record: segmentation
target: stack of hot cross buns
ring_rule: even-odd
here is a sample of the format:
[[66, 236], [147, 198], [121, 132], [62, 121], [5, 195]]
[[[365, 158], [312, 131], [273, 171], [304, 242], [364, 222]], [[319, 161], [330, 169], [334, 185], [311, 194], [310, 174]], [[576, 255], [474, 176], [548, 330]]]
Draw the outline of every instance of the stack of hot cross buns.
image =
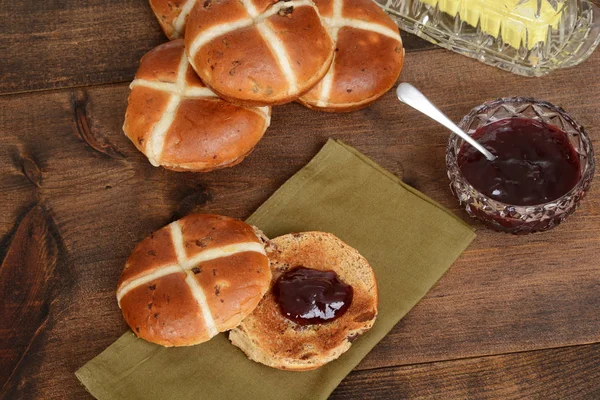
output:
[[203, 172], [235, 165], [243, 160], [253, 149], [269, 126], [272, 106], [296, 101], [311, 109], [332, 112], [346, 112], [366, 107], [379, 98], [395, 84], [403, 67], [404, 51], [397, 26], [372, 0], [299, 0], [284, 1], [263, 0], [150, 0], [150, 4], [170, 41], [145, 54], [133, 82], [124, 124], [124, 132], [152, 164], [174, 170]]

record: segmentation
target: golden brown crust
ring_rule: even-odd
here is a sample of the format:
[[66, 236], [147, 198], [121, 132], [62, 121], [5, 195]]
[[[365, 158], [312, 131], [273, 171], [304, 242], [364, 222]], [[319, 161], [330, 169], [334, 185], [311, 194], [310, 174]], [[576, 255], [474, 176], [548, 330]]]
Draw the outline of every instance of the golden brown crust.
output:
[[[195, 37], [204, 31], [221, 25], [231, 23], [247, 17], [247, 13], [241, 1], [219, 0], [212, 0], [193, 8], [188, 19], [192, 18], [194, 20], [201, 19], [201, 24], [192, 22], [186, 25], [186, 36]], [[189, 39], [186, 43], [190, 43]]]
[[[331, 112], [345, 112], [357, 110], [366, 107], [385, 94], [396, 82], [402, 69], [404, 58], [404, 51], [397, 26], [386, 13], [371, 0], [335, 0], [341, 2], [341, 15], [335, 16], [333, 9], [334, 0], [321, 0], [316, 3], [321, 13], [337, 32], [335, 57], [327, 77], [299, 99], [300, 103], [312, 109]], [[324, 83], [329, 78], [330, 89], [324, 88]], [[384, 33], [373, 30], [382, 28]]]
[[[201, 77], [214, 91], [224, 98], [245, 104], [249, 100], [253, 100], [255, 105], [260, 103], [265, 104], [265, 99], [269, 99], [286, 91], [288, 87], [284, 76], [274, 56], [265, 44], [263, 39], [254, 26], [245, 30], [224, 35], [215, 39], [201, 48], [195, 59], [195, 68]], [[246, 46], [253, 49], [250, 52]]]
[[272, 291], [268, 291], [255, 310], [238, 326], [230, 332], [230, 339], [234, 345], [239, 347], [252, 359], [275, 368], [291, 370], [307, 370], [314, 369], [338, 357], [349, 348], [352, 340], [373, 326], [377, 313], [378, 296], [376, 282], [373, 272], [368, 263], [358, 252], [331, 234], [319, 232], [309, 232], [297, 234], [290, 234], [271, 240], [277, 250], [269, 255], [273, 276], [273, 283], [283, 273], [293, 267], [302, 266], [315, 269], [336, 271], [341, 280], [353, 287], [353, 300], [347, 312], [338, 319], [329, 323], [301, 326], [284, 317], [279, 310]]
[[342, 17], [352, 19], [374, 23], [384, 26], [391, 30], [398, 31], [398, 27], [394, 21], [372, 0], [343, 0]]
[[334, 104], [354, 104], [380, 97], [394, 85], [402, 69], [403, 59], [402, 45], [398, 40], [373, 32], [346, 27], [340, 29], [337, 45], [340, 50], [337, 54], [334, 69], [334, 76], [330, 99], [335, 99]]
[[236, 325], [254, 309], [268, 288], [271, 280], [271, 273], [262, 240], [257, 237], [254, 228], [236, 219], [216, 215], [192, 214], [155, 232], [138, 244], [128, 259], [117, 288], [117, 297], [125, 319], [135, 334], [146, 340], [166, 346], [183, 346], [196, 344], [208, 340], [218, 332], [230, 329]]
[[184, 346], [207, 341], [210, 337], [205, 329], [201, 329], [205, 325], [202, 313], [198, 305], [195, 301], [185, 280], [186, 276], [182, 271], [157, 279], [135, 288], [122, 299], [120, 304], [125, 320], [137, 336], [151, 342], [165, 346]]
[[166, 93], [143, 87], [139, 87], [134, 90], [132, 90], [129, 97], [128, 102], [123, 129], [126, 134], [131, 141], [140, 152], [144, 153], [152, 130], [166, 111], [170, 96]]
[[181, 31], [177, 30], [174, 25], [177, 19], [180, 15], [185, 5], [190, 1], [199, 1], [197, 0], [149, 0], [152, 9], [165, 35], [171, 40], [179, 38], [184, 34], [185, 22], [183, 25]]
[[[309, 3], [295, 7], [274, 1], [255, 1], [251, 3], [259, 14], [269, 13], [272, 7], [286, 7], [267, 17], [251, 15], [241, 2], [236, 0], [213, 1], [212, 6], [207, 8], [199, 4], [194, 7], [189, 17], [186, 32], [186, 50], [196, 71], [204, 82], [223, 98], [235, 103], [247, 106], [283, 104], [294, 100], [314, 86], [326, 73], [333, 57], [333, 45], [328, 30], [323, 26], [315, 7]], [[217, 28], [225, 30], [195, 49], [194, 42], [205, 37], [206, 33]], [[230, 30], [231, 23], [245, 22], [243, 26]], [[281, 63], [282, 56], [289, 63], [290, 71]], [[290, 80], [295, 79], [295, 87]]]
[[332, 17], [333, 13], [334, 0], [314, 0], [314, 2], [319, 12], [321, 17]]
[[[252, 312], [266, 291], [263, 282], [269, 282], [271, 275], [268, 269], [255, 267], [264, 264], [264, 255], [253, 252], [244, 252], [227, 257], [209, 261], [200, 264], [195, 277], [205, 293], [207, 301], [211, 309], [215, 323], [219, 326], [221, 331], [228, 330], [238, 325], [244, 317]], [[233, 308], [240, 311], [236, 313], [232, 313]]]
[[[328, 69], [329, 65], [326, 60], [332, 60], [333, 54], [331, 50], [332, 44], [326, 29], [322, 27], [320, 18], [313, 7], [304, 6], [293, 9], [290, 14], [283, 16], [277, 14], [267, 19], [267, 23], [282, 42], [286, 52], [289, 56], [291, 67], [299, 82], [304, 82], [297, 92], [304, 92], [316, 84], [324, 75]], [[309, 27], [318, 27], [312, 29]]]
[[382, 95], [374, 96], [373, 97], [354, 104], [345, 104], [341, 105], [331, 104], [328, 106], [318, 106], [312, 102], [310, 103], [301, 98], [296, 101], [311, 110], [318, 111], [336, 113], [344, 113], [356, 111], [363, 109], [369, 106], [379, 99], [384, 93]]
[[240, 220], [224, 216], [211, 214], [202, 214], [202, 218], [191, 218], [187, 217], [180, 220], [179, 224], [181, 228], [184, 249], [187, 257], [192, 257], [203, 251], [212, 249], [237, 243], [244, 243], [248, 242], [261, 243], [255, 232], [253, 227]]
[[182, 54], [183, 44], [182, 39], [165, 43], [154, 48], [144, 55], [141, 60], [135, 78], [156, 82], [175, 83], [178, 77], [178, 70]]
[[187, 166], [197, 170], [214, 169], [218, 167], [229, 166], [235, 161], [239, 162], [250, 152], [261, 138], [265, 129], [265, 119], [254, 112], [250, 110], [236, 106], [215, 97], [211, 99], [201, 100], [183, 100], [179, 107], [176, 118], [166, 135], [161, 160], [162, 164]]
[[202, 163], [195, 163], [188, 166], [190, 168], [184, 168], [179, 165], [175, 164], [174, 165], [165, 163], [161, 166], [166, 169], [178, 172], [183, 172], [196, 171], [209, 172], [220, 169], [228, 167], [232, 167], [238, 164], [244, 160], [253, 150], [252, 148], [248, 153], [240, 155], [237, 159], [231, 160], [230, 162], [219, 165], [208, 164]]
[[[262, 109], [241, 107], [220, 99], [202, 83], [190, 66], [183, 72], [179, 70], [184, 55], [183, 40], [177, 40], [159, 46], [144, 56], [133, 84], [123, 130], [138, 149], [148, 156], [153, 164], [176, 170], [205, 172], [234, 165], [240, 162], [247, 156], [262, 137], [270, 122], [270, 108]], [[178, 99], [170, 122], [169, 105], [177, 94]], [[184, 85], [177, 84], [180, 73], [185, 73]], [[159, 154], [155, 152], [155, 142], [159, 142]], [[165, 124], [161, 124], [165, 119], [169, 121]]]
[[166, 226], [153, 233], [140, 242], [134, 249], [128, 259], [119, 281], [118, 286], [123, 285], [136, 278], [155, 269], [165, 265], [177, 265], [177, 258], [174, 247], [169, 226]]

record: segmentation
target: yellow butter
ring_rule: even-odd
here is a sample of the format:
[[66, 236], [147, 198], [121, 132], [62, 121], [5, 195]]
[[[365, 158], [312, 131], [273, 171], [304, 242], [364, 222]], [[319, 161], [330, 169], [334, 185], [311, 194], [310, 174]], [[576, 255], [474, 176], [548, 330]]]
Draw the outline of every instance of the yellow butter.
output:
[[556, 9], [546, 0], [542, 0], [538, 16], [538, 2], [534, 0], [527, 1], [519, 0], [419, 0], [423, 3], [433, 6], [438, 6], [440, 10], [454, 17], [460, 15], [461, 20], [475, 27], [479, 22], [482, 32], [497, 38], [500, 34], [504, 42], [517, 49], [523, 44], [529, 49], [533, 48], [538, 42], [545, 42], [548, 34], [549, 26], [557, 27], [561, 17], [564, 1]]

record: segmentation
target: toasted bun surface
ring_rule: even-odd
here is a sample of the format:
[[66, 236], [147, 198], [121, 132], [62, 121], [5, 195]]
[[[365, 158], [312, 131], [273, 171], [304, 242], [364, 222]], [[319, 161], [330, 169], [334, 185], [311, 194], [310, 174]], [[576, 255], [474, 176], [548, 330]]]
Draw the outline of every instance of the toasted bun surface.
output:
[[203, 172], [235, 165], [243, 160], [253, 149], [263, 135], [270, 123], [271, 107], [240, 107], [221, 99], [201, 82], [190, 66], [185, 55], [183, 40], [175, 40], [159, 46], [148, 53], [143, 58], [132, 85], [123, 130], [137, 148], [146, 155], [152, 164], [174, 170]]
[[377, 5], [371, 0], [314, 0], [322, 17], [331, 30], [336, 44], [335, 56], [331, 66], [323, 80], [300, 98], [299, 102], [312, 109], [333, 112], [347, 112], [367, 107], [393, 87], [399, 76], [403, 66], [404, 51], [398, 28], [391, 18]]
[[307, 232], [305, 233], [284, 235], [271, 241], [275, 248], [269, 255], [274, 282], [284, 273], [290, 269], [299, 266], [320, 270], [334, 270], [343, 282], [353, 287], [353, 300], [348, 310], [339, 318], [328, 323], [301, 326], [283, 316], [270, 289], [254, 311], [230, 332], [230, 341], [244, 351], [250, 359], [272, 367], [288, 370], [309, 370], [317, 368], [337, 358], [349, 348], [356, 337], [371, 328], [377, 315], [378, 296], [376, 280], [370, 265], [357, 251], [331, 234], [319, 232]]
[[136, 335], [146, 340], [165, 346], [183, 346], [197, 344], [208, 340], [219, 332], [231, 329], [253, 310], [269, 287], [271, 274], [263, 243], [252, 227], [236, 219], [215, 215], [191, 214], [155, 232], [137, 245], [127, 261], [117, 287], [117, 298], [125, 319]]
[[323, 25], [313, 0], [278, 1], [274, 0], [208, 0], [196, 2], [188, 18], [185, 35], [186, 51], [191, 63], [203, 82], [225, 99], [238, 104], [249, 105], [275, 105], [293, 101], [312, 87], [325, 75], [333, 57], [333, 42], [327, 28]]

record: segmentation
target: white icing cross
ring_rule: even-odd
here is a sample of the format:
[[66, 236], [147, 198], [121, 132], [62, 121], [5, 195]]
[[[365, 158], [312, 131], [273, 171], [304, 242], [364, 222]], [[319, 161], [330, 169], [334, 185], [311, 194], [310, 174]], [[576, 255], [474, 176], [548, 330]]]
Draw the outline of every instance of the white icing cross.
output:
[[255, 25], [264, 42], [270, 49], [274, 55], [288, 83], [290, 94], [298, 91], [297, 78], [292, 68], [290, 58], [282, 42], [275, 33], [265, 22], [267, 19], [285, 9], [292, 7], [296, 8], [304, 6], [312, 7], [318, 12], [314, 3], [310, 0], [304, 0], [282, 1], [274, 4], [263, 13], [259, 13], [252, 1], [253, 0], [240, 0], [250, 17], [241, 19], [237, 21], [229, 23], [216, 25], [206, 30], [197, 36], [190, 45], [189, 52], [192, 64], [197, 53], [203, 46], [218, 37], [229, 33], [239, 29]]
[[174, 121], [177, 110], [184, 96], [197, 98], [206, 97], [217, 97], [209, 88], [188, 88], [186, 82], [187, 71], [189, 64], [186, 55], [182, 54], [177, 73], [176, 82], [172, 83], [158, 82], [136, 79], [131, 83], [130, 88], [132, 89], [138, 86], [146, 87], [169, 93], [171, 95], [165, 111], [153, 129], [149, 136], [145, 146], [145, 153], [152, 165], [159, 166], [166, 136], [167, 133]]
[[[175, 83], [152, 81], [141, 79], [136, 79], [131, 83], [130, 88], [141, 87], [150, 88], [159, 91], [165, 92], [170, 94], [169, 102], [163, 114], [152, 130], [145, 145], [145, 150], [144, 152], [152, 165], [159, 166], [161, 157], [163, 150], [166, 136], [175, 119], [178, 109], [182, 101], [186, 99], [219, 98], [213, 91], [206, 87], [191, 86], [187, 84], [186, 78], [188, 69], [190, 65], [188, 59], [183, 51], [179, 65]], [[264, 118], [267, 122], [270, 118], [269, 113], [269, 107], [258, 107], [250, 108], [242, 107], [257, 114]]]
[[[332, 40], [337, 43], [339, 30], [344, 27], [349, 27], [357, 29], [372, 31], [397, 40], [402, 43], [399, 33], [387, 27], [374, 23], [356, 19], [342, 18], [342, 11], [344, 0], [333, 0], [333, 13], [332, 17], [321, 17], [332, 30]], [[333, 73], [334, 69], [332, 66], [328, 71], [322, 81], [321, 91], [317, 105], [323, 107], [327, 106], [332, 87], [333, 79]], [[335, 54], [331, 65], [335, 62]]]
[[204, 292], [202, 288], [194, 277], [193, 269], [201, 263], [245, 252], [255, 252], [266, 255], [264, 247], [261, 243], [255, 242], [244, 242], [226, 245], [219, 247], [207, 249], [190, 258], [187, 257], [185, 249], [182, 231], [179, 222], [175, 221], [169, 225], [169, 227], [177, 259], [177, 264], [170, 264], [162, 266], [149, 273], [136, 278], [119, 288], [117, 292], [117, 299], [120, 307], [121, 299], [132, 290], [138, 287], [173, 273], [183, 272], [187, 275], [185, 281], [188, 286], [202, 313], [209, 337], [215, 336], [218, 332]]
[[175, 39], [183, 37], [184, 31], [184, 27], [188, 16], [198, 0], [188, 0], [182, 8], [180, 13], [174, 21], [172, 25], [174, 30], [173, 39]]

